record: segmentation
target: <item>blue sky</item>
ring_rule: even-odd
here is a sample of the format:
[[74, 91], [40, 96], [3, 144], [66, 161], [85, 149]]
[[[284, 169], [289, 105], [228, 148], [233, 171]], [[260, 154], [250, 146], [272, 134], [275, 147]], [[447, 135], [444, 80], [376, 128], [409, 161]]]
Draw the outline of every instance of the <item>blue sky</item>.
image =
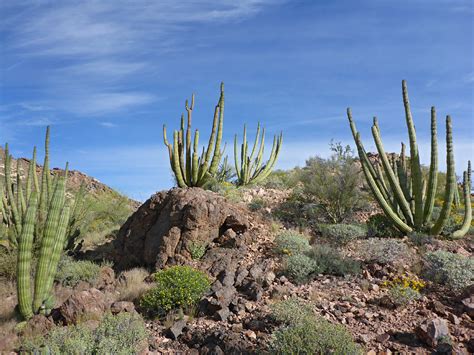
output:
[[[45, 125], [52, 125], [52, 166], [62, 166], [67, 159], [73, 168], [80, 170], [132, 197], [143, 200], [155, 191], [171, 187], [173, 183], [162, 139], [163, 122], [171, 129], [176, 127], [186, 99], [194, 92], [196, 96], [193, 126], [200, 129], [202, 143], [207, 140], [220, 81], [224, 81], [226, 89], [225, 140], [231, 144], [235, 132], [240, 134], [244, 123], [254, 129], [258, 120], [267, 128], [267, 139], [282, 130], [284, 142], [278, 168], [288, 168], [302, 164], [311, 155], [328, 156], [330, 139], [353, 145], [345, 114], [346, 107], [351, 106], [368, 149], [374, 148], [369, 130], [372, 116], [378, 115], [386, 150], [397, 150], [401, 140], [407, 141], [401, 96], [401, 79], [407, 79], [423, 162], [428, 162], [430, 105], [437, 106], [440, 142], [444, 141], [444, 117], [449, 113], [453, 118], [457, 172], [461, 172], [469, 158], [474, 160], [474, 101], [473, 28], [474, 2], [470, 0], [322, 0], [294, 1], [272, 0], [170, 1], [105, 1], [0, 1], [0, 142], [10, 141], [14, 155], [30, 156], [33, 144], [42, 147]], [[439, 158], [444, 168], [445, 154], [441, 143]]]

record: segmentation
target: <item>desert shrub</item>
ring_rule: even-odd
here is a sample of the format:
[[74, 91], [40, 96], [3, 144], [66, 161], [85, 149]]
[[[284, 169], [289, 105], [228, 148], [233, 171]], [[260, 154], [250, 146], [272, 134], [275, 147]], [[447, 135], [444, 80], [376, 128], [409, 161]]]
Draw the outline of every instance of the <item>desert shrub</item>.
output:
[[312, 307], [308, 304], [297, 298], [293, 297], [286, 300], [279, 301], [271, 305], [271, 315], [277, 322], [282, 323], [289, 325], [293, 325], [301, 323], [304, 320], [315, 316]]
[[425, 254], [427, 263], [425, 271], [425, 276], [430, 280], [437, 283], [445, 285], [454, 290], [459, 291], [473, 284], [474, 282], [474, 259], [445, 251], [440, 250]]
[[385, 237], [389, 238], [401, 236], [401, 232], [396, 229], [392, 222], [388, 217], [383, 214], [376, 214], [369, 217], [367, 221], [367, 233], [368, 237]]
[[417, 246], [423, 246], [432, 243], [434, 239], [433, 237], [420, 232], [413, 232], [408, 234], [408, 237], [411, 242], [412, 243]]
[[16, 251], [10, 251], [0, 247], [0, 277], [7, 280], [12, 281], [16, 280], [17, 255]]
[[117, 290], [119, 293], [119, 300], [126, 301], [134, 301], [138, 299], [147, 291], [153, 286], [144, 280], [150, 275], [145, 269], [139, 268], [135, 268], [123, 272], [119, 275], [118, 279]]
[[309, 307], [296, 300], [283, 301], [279, 304], [274, 305], [272, 314], [275, 319], [284, 325], [272, 334], [272, 342], [270, 347], [271, 353], [284, 354], [338, 354], [342, 355], [351, 354], [362, 354], [362, 350], [353, 340], [350, 334], [343, 325], [336, 325], [319, 316], [314, 315]]
[[340, 245], [344, 245], [353, 240], [362, 238], [367, 235], [367, 230], [363, 226], [346, 224], [322, 224], [324, 225], [319, 225], [319, 229], [323, 238], [332, 243]]
[[204, 255], [207, 247], [205, 243], [193, 242], [189, 244], [189, 251], [191, 255], [192, 259], [197, 260], [201, 259]]
[[365, 262], [383, 264], [381, 265], [395, 263], [407, 257], [410, 253], [410, 248], [401, 241], [393, 239], [375, 238], [364, 240], [362, 240], [358, 246], [358, 250], [357, 251], [359, 255]]
[[298, 227], [313, 227], [313, 224], [320, 219], [316, 204], [306, 202], [299, 188], [295, 188], [287, 200], [278, 205], [272, 211], [272, 215], [279, 220]]
[[315, 204], [320, 212], [323, 214], [330, 223], [340, 223], [351, 216], [353, 212], [360, 208], [365, 197], [361, 189], [362, 181], [359, 169], [354, 160], [353, 153], [349, 146], [344, 147], [339, 143], [334, 143], [332, 141], [330, 146], [333, 154], [329, 159], [325, 159], [318, 157], [309, 158], [306, 162], [306, 166], [302, 169], [301, 176], [301, 181], [303, 185], [303, 194], [307, 202]]
[[147, 336], [145, 325], [141, 317], [137, 314], [124, 313], [114, 316], [109, 314], [104, 317], [97, 328], [93, 330], [81, 324], [75, 326], [61, 327], [56, 327], [45, 337], [36, 337], [23, 339], [21, 348], [22, 352], [31, 353], [64, 354], [136, 354], [143, 350]]
[[68, 286], [73, 287], [77, 285], [80, 281], [84, 281], [89, 283], [94, 284], [100, 272], [101, 266], [90, 261], [86, 260], [75, 260], [71, 257], [65, 256], [60, 260], [55, 278], [56, 280], [64, 286]]
[[284, 190], [295, 187], [299, 180], [299, 175], [300, 169], [297, 168], [286, 171], [284, 170], [274, 170], [264, 181], [258, 184], [266, 188]]
[[345, 257], [339, 252], [335, 249], [330, 246], [326, 245], [315, 245], [312, 249], [308, 254], [317, 264], [321, 273], [325, 274], [329, 274], [338, 276], [342, 276], [350, 274], [358, 274], [361, 270], [360, 263], [354, 260]]
[[164, 270], [157, 272], [154, 276], [157, 285], [145, 293], [140, 300], [140, 307], [144, 309], [149, 315], [153, 316], [157, 315], [161, 316], [174, 309], [190, 307], [197, 303], [204, 295], [208, 291], [210, 286], [210, 282], [208, 278], [203, 272], [194, 269], [188, 266], [174, 266]]
[[146, 347], [147, 331], [143, 320], [139, 315], [124, 312], [114, 316], [110, 315], [106, 315], [94, 333], [96, 341], [94, 352], [98, 354], [131, 354], [138, 353]]
[[290, 255], [301, 254], [310, 250], [311, 248], [308, 238], [301, 234], [292, 231], [288, 231], [279, 235], [275, 238], [276, 250], [277, 253]]
[[422, 298], [420, 292], [410, 287], [405, 287], [407, 286], [397, 284], [392, 286], [388, 290], [388, 295], [390, 299], [395, 305], [400, 306], [404, 306], [415, 300]]
[[265, 202], [263, 199], [259, 198], [256, 198], [252, 200], [248, 205], [249, 210], [253, 211], [257, 211], [265, 207]]
[[307, 282], [312, 274], [319, 273], [321, 270], [318, 264], [315, 260], [308, 256], [303, 254], [296, 254], [288, 256], [285, 260], [285, 264], [284, 273], [297, 283], [303, 283]]

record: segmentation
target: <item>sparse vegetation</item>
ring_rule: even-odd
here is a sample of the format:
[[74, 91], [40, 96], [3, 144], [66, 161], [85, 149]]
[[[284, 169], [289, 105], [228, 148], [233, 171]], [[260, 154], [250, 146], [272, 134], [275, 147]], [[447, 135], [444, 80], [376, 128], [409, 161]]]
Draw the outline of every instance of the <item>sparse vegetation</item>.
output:
[[190, 244], [189, 249], [191, 256], [194, 260], [198, 260], [202, 258], [204, 255], [206, 251], [207, 246], [203, 243], [200, 243], [194, 242]]
[[304, 254], [294, 254], [289, 256], [285, 258], [285, 274], [289, 276], [293, 280], [297, 283], [301, 284], [309, 281], [311, 275], [319, 272], [320, 268], [317, 262], [308, 256]]
[[125, 301], [135, 301], [140, 299], [143, 294], [151, 288], [154, 285], [145, 281], [149, 274], [145, 269], [139, 268], [133, 268], [135, 269], [128, 270], [121, 273], [118, 279], [118, 285], [117, 290], [119, 293], [119, 299]]
[[390, 219], [383, 214], [376, 214], [369, 217], [367, 221], [367, 233], [368, 237], [390, 238], [402, 236], [401, 235], [400, 231], [396, 229]]
[[358, 239], [364, 238], [367, 234], [367, 230], [363, 226], [346, 224], [323, 224], [318, 226], [322, 236], [325, 240], [333, 244], [338, 245], [342, 245], [346, 244], [351, 241]]
[[474, 259], [445, 251], [440, 250], [425, 254], [427, 263], [425, 272], [425, 276], [432, 281], [446, 286], [455, 291], [459, 291], [473, 284], [474, 284]]
[[90, 261], [86, 260], [74, 260], [73, 258], [65, 256], [60, 260], [56, 274], [55, 279], [57, 281], [63, 285], [72, 287], [76, 286], [79, 282], [83, 281], [88, 283], [92, 285], [95, 283], [100, 272], [101, 266]]
[[210, 282], [207, 276], [202, 272], [194, 269], [188, 266], [174, 266], [164, 270], [157, 272], [154, 276], [156, 284], [153, 288], [146, 292], [142, 297], [140, 301], [140, 307], [144, 309], [150, 316], [162, 316], [174, 309], [183, 309], [191, 306], [200, 300], [209, 289]]
[[109, 314], [104, 317], [97, 328], [93, 330], [84, 325], [80, 325], [65, 327], [58, 327], [54, 329], [45, 337], [38, 337], [23, 339], [21, 348], [23, 352], [61, 354], [135, 354], [145, 349], [146, 345], [147, 333], [144, 322], [138, 314], [122, 313], [115, 316]]
[[271, 346], [271, 351], [280, 354], [324, 354], [328, 353], [335, 354], [362, 354], [362, 349], [354, 341], [344, 326], [330, 323], [324, 318], [314, 315], [309, 307], [294, 299], [290, 299], [274, 306], [273, 317], [284, 325], [272, 334], [273, 340]]
[[341, 276], [356, 274], [360, 272], [360, 263], [354, 260], [345, 257], [340, 254], [337, 250], [332, 247], [328, 245], [315, 245], [312, 249], [308, 254], [312, 259], [316, 261], [320, 273]]
[[281, 254], [292, 255], [301, 254], [310, 250], [311, 248], [308, 238], [305, 236], [295, 232], [290, 231], [282, 233], [275, 238], [276, 252]]

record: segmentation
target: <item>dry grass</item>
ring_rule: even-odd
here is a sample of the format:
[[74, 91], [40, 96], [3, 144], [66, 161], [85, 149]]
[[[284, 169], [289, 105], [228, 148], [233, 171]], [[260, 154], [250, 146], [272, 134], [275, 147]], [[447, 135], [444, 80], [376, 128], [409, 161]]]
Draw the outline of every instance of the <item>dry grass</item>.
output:
[[118, 299], [124, 301], [133, 301], [139, 298], [148, 290], [154, 285], [146, 282], [145, 279], [149, 274], [145, 269], [141, 268], [133, 268], [135, 269], [128, 270], [121, 273], [118, 280], [117, 290], [119, 293]]

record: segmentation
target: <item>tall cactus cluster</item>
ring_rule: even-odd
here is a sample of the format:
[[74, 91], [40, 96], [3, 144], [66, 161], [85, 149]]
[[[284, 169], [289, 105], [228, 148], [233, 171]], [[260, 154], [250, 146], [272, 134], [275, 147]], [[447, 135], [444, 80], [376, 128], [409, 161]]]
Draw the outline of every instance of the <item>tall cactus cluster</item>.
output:
[[240, 160], [239, 160], [237, 136], [235, 134], [234, 143], [234, 154], [235, 168], [237, 176], [237, 185], [240, 186], [250, 184], [258, 183], [264, 180], [271, 173], [280, 152], [282, 141], [282, 133], [278, 136], [274, 136], [272, 148], [268, 161], [263, 166], [263, 161], [265, 133], [264, 127], [260, 137], [260, 124], [258, 124], [254, 143], [249, 156], [248, 153], [248, 147], [246, 127], [244, 125], [243, 136], [243, 141], [240, 150]]
[[[30, 161], [26, 182], [24, 190], [20, 177], [18, 165], [16, 184], [11, 181], [11, 157], [7, 144], [5, 148], [4, 170], [5, 174], [5, 186], [0, 191], [2, 192], [0, 208], [4, 222], [8, 224], [10, 232], [10, 243], [17, 248], [17, 285], [18, 303], [20, 312], [25, 319], [31, 318], [35, 313], [48, 313], [53, 306], [51, 291], [59, 260], [67, 240], [67, 231], [71, 224], [70, 211], [70, 205], [71, 201], [66, 199], [66, 183], [68, 171], [68, 163], [63, 176], [56, 175], [53, 182], [50, 177], [49, 164], [49, 128], [48, 126], [46, 136], [45, 160], [42, 180], [40, 186], [36, 172], [36, 147], [33, 151], [33, 157]], [[33, 251], [37, 246], [39, 253], [34, 284], [34, 293], [30, 284], [33, 258]], [[78, 197], [76, 197], [75, 207], [78, 203]]]
[[221, 82], [220, 93], [220, 97], [215, 109], [212, 129], [208, 144], [207, 149], [203, 149], [201, 154], [199, 154], [199, 131], [195, 129], [193, 143], [191, 138], [192, 112], [194, 108], [194, 95], [192, 95], [191, 104], [186, 100], [185, 106], [187, 113], [187, 119], [186, 132], [184, 126], [184, 115], [181, 116], [181, 122], [180, 129], [174, 131], [172, 144], [168, 141], [166, 131], [166, 125], [163, 126], [163, 130], [164, 142], [168, 149], [171, 166], [179, 187], [200, 187], [204, 185], [210, 177], [216, 173], [223, 153], [220, 149], [221, 145], [224, 115], [224, 84]]
[[[414, 123], [410, 107], [406, 82], [402, 81], [402, 90], [406, 121], [408, 129], [410, 156], [406, 156], [404, 143], [398, 158], [386, 154], [382, 143], [380, 129], [376, 118], [373, 120], [372, 133], [379, 156], [379, 162], [371, 162], [368, 157], [359, 133], [352, 118], [351, 108], [347, 108], [347, 114], [351, 129], [357, 148], [363, 171], [369, 186], [380, 206], [386, 215], [401, 232], [408, 233], [413, 231], [422, 232], [428, 231], [433, 235], [438, 235], [446, 224], [450, 215], [456, 188], [456, 182], [453, 147], [451, 116], [446, 116], [446, 143], [447, 155], [446, 159], [447, 171], [444, 201], [439, 217], [433, 222], [432, 218], [438, 177], [438, 152], [436, 110], [432, 106], [431, 113], [431, 158], [428, 177], [424, 178], [421, 167]], [[470, 162], [464, 176], [464, 184], [465, 214], [463, 224], [460, 229], [453, 233], [453, 237], [459, 237], [464, 235], [470, 226], [472, 215], [470, 201]]]
[[[223, 129], [224, 109], [224, 84], [221, 83], [219, 100], [215, 108], [212, 129], [207, 148], [203, 148], [202, 153], [199, 153], [199, 131], [195, 130], [193, 140], [191, 128], [195, 98], [193, 94], [190, 105], [186, 99], [185, 107], [187, 112], [187, 119], [186, 130], [184, 114], [181, 118], [180, 130], [174, 130], [172, 142], [168, 141], [165, 124], [163, 128], [164, 143], [168, 150], [171, 167], [179, 187], [202, 187], [212, 178], [219, 180], [218, 171], [220, 162], [224, 153], [225, 147], [221, 152], [221, 145]], [[237, 137], [235, 138], [234, 151], [235, 163], [237, 178], [237, 186], [260, 182], [270, 174], [276, 162], [282, 144], [282, 135], [274, 138], [272, 150], [267, 163], [263, 166], [264, 138], [264, 129], [259, 146], [260, 132], [260, 124], [257, 129], [256, 140], [250, 156], [247, 155], [246, 129], [244, 126], [244, 139], [241, 152], [241, 161], [239, 162], [237, 156]], [[227, 168], [227, 156], [223, 165]]]

